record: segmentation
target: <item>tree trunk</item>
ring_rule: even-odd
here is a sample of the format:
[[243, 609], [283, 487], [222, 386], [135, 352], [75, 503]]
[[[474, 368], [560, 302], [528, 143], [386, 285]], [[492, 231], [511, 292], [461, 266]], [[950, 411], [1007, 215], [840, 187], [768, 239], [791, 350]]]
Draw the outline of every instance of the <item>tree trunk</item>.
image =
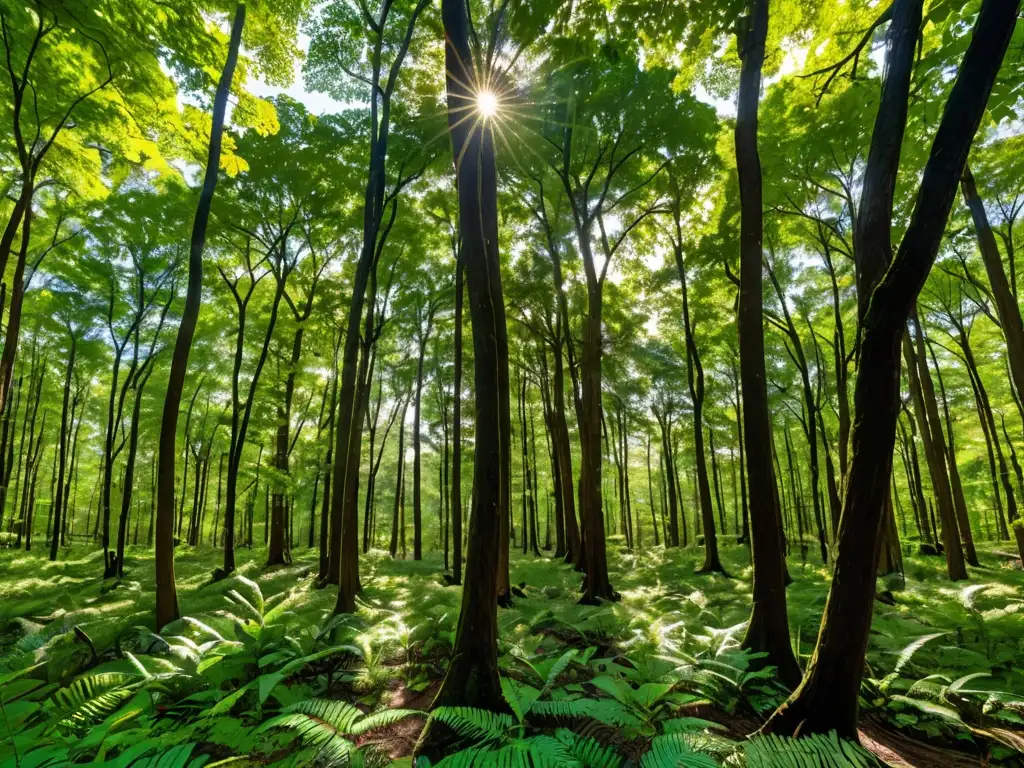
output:
[[1014, 294], [1011, 290], [985, 208], [976, 186], [969, 164], [964, 165], [960, 185], [964, 199], [972, 217], [982, 259], [986, 271], [1001, 329], [1006, 343], [1007, 357], [1013, 385], [1019, 397], [1024, 396], [1024, 323]]
[[[964, 164], [1013, 31], [1020, 2], [983, 0], [972, 37], [947, 101], [918, 190], [909, 223], [893, 264], [868, 276], [859, 355], [859, 369], [855, 387], [852, 463], [840, 529], [835, 569], [815, 651], [801, 685], [764, 726], [770, 732], [797, 734], [837, 732], [840, 737], [856, 739], [858, 702], [871, 623], [882, 519], [889, 490], [896, 423], [900, 406], [900, 345], [912, 307], [937, 254]], [[893, 142], [892, 133], [878, 134], [878, 124], [886, 124], [894, 97], [905, 118], [909, 81], [921, 20], [921, 0], [895, 0], [886, 65], [887, 75], [865, 176], [871, 177], [880, 169], [872, 160], [876, 141]], [[882, 226], [871, 234], [880, 240], [889, 235], [892, 207], [877, 217]], [[888, 93], [895, 73], [906, 70], [906, 82], [894, 94]], [[867, 197], [871, 186], [865, 182], [863, 197]], [[895, 182], [895, 173], [886, 181], [890, 188]]]
[[202, 285], [202, 259], [210, 210], [219, 171], [224, 115], [231, 83], [237, 59], [245, 16], [245, 4], [238, 4], [232, 26], [227, 59], [215, 94], [208, 158], [191, 238], [188, 283], [185, 306], [175, 342], [161, 424], [159, 443], [159, 484], [156, 529], [156, 600], [155, 627], [158, 632], [166, 624], [179, 618], [174, 572], [173, 551], [173, 508], [177, 420], [190, 351], [200, 308]]
[[70, 348], [65, 377], [58, 447], [58, 460], [55, 477], [56, 495], [51, 504], [54, 515], [49, 555], [50, 561], [56, 561], [61, 531], [61, 517], [62, 501], [64, 493], [63, 481], [67, 454], [69, 403], [71, 396], [71, 381], [77, 353], [78, 337], [73, 331], [70, 335]]
[[473, 59], [469, 43], [469, 29], [465, 5], [457, 0], [442, 0], [442, 18], [445, 30], [449, 128], [452, 137], [459, 205], [459, 230], [462, 235], [462, 256], [465, 262], [474, 346], [474, 382], [476, 397], [476, 444], [469, 551], [461, 608], [451, 662], [434, 704], [505, 709], [498, 676], [496, 595], [498, 584], [499, 549], [507, 549], [507, 540], [500, 543], [501, 519], [508, 514], [508, 481], [511, 469], [508, 352], [498, 246], [497, 181], [492, 131], [462, 118], [461, 113], [474, 97], [468, 84], [478, 82], [487, 73], [472, 73], [469, 68]]
[[735, 140], [740, 189], [741, 222], [740, 241], [740, 284], [738, 317], [744, 434], [754, 567], [751, 617], [743, 643], [744, 649], [766, 654], [765, 663], [776, 666], [781, 681], [790, 687], [798, 684], [800, 672], [790, 644], [786, 604], [784, 559], [779, 549], [778, 510], [774, 508], [773, 478], [770, 451], [770, 419], [767, 400], [762, 303], [762, 177], [758, 149], [758, 106], [768, 24], [769, 0], [748, 0], [749, 15], [744, 17], [738, 41], [741, 66]]
[[462, 377], [463, 355], [463, 314], [465, 266], [460, 247], [456, 269], [455, 289], [453, 403], [451, 494], [453, 547], [452, 583], [459, 586], [462, 582], [463, 558], [463, 533], [461, 481], [462, 443]]

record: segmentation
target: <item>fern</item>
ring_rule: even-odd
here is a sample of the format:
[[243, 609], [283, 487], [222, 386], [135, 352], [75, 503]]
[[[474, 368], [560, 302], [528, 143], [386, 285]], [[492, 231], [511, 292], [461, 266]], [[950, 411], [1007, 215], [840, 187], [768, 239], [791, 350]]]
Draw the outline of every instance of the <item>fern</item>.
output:
[[304, 746], [317, 747], [319, 753], [341, 764], [348, 764], [359, 749], [348, 737], [359, 736], [369, 731], [395, 723], [418, 712], [410, 710], [386, 710], [367, 716], [360, 710], [346, 702], [322, 699], [309, 699], [297, 702], [284, 708], [280, 714], [270, 719], [257, 729], [257, 733], [280, 727], [294, 730]]
[[669, 733], [654, 738], [649, 749], [641, 759], [641, 768], [718, 768], [718, 763], [709, 756], [696, 751], [690, 742], [688, 734], [680, 733]]
[[584, 698], [571, 700], [539, 701], [532, 706], [532, 714], [559, 719], [592, 719], [609, 726], [618, 728], [629, 727], [638, 727], [641, 723], [640, 719], [620, 702], [612, 699], [596, 699]]
[[499, 740], [514, 724], [513, 718], [509, 715], [504, 713], [497, 713], [487, 710], [468, 707], [437, 707], [430, 716], [434, 719], [450, 728], [459, 736], [464, 739], [479, 742], [487, 740]]
[[50, 703], [56, 711], [59, 726], [78, 728], [85, 727], [108, 716], [129, 699], [144, 680], [138, 676], [124, 673], [108, 672], [79, 678], [66, 688], [55, 691]]
[[811, 765], [822, 768], [876, 768], [880, 765], [873, 755], [852, 741], [839, 739], [834, 731], [826, 735], [814, 734], [795, 739], [771, 734], [757, 736], [744, 744], [743, 750], [747, 763], [747, 768], [800, 768]]
[[585, 768], [620, 768], [625, 760], [612, 747], [603, 745], [594, 739], [589, 737], [580, 735], [566, 729], [557, 729], [555, 736], [571, 753], [574, 758]]

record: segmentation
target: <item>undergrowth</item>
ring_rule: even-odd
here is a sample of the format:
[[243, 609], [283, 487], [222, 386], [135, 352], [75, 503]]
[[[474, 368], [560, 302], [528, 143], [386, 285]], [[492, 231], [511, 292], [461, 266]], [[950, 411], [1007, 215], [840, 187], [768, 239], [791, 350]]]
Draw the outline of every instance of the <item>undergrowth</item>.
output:
[[[363, 560], [364, 593], [356, 616], [331, 619], [334, 594], [313, 585], [314, 553], [299, 551], [291, 567], [262, 571], [259, 550], [230, 579], [207, 583], [215, 553], [181, 548], [176, 563], [183, 620], [152, 632], [152, 559], [142, 549], [130, 550], [127, 577], [118, 583], [98, 580], [99, 554], [69, 555], [53, 565], [34, 554], [6, 553], [0, 565], [0, 765], [43, 766], [78, 764], [121, 766], [360, 765], [411, 764], [411, 747], [428, 716], [452, 733], [460, 747], [438, 765], [666, 766], [875, 765], [871, 754], [832, 735], [813, 739], [746, 738], [785, 696], [771, 669], [739, 648], [749, 607], [749, 564], [743, 547], [722, 550], [733, 578], [694, 575], [696, 551], [617, 552], [611, 557], [612, 579], [624, 598], [620, 603], [595, 607], [576, 605], [577, 575], [543, 558], [513, 558], [513, 576], [527, 595], [499, 614], [502, 687], [509, 710], [500, 714], [455, 707], [426, 712], [451, 650], [461, 591], [442, 585], [438, 561], [394, 562], [376, 552]], [[1019, 572], [999, 567], [991, 555], [966, 588], [942, 579], [937, 558], [908, 557], [906, 584], [891, 607], [877, 602], [862, 698], [864, 712], [915, 738], [962, 749], [1000, 764], [1019, 765], [1024, 723], [1024, 630]], [[790, 562], [795, 581], [788, 590], [793, 642], [803, 663], [812, 648], [826, 592], [827, 569]]]

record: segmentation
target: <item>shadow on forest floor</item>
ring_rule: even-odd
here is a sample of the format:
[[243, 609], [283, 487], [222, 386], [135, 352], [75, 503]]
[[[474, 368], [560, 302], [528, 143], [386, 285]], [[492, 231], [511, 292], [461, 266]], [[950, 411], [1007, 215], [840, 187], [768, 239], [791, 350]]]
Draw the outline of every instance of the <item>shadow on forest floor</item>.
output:
[[[504, 672], [514, 678], [523, 671], [515, 660], [574, 646], [614, 665], [668, 653], [702, 654], [712, 658], [735, 651], [749, 613], [751, 567], [745, 547], [723, 546], [722, 559], [733, 578], [693, 573], [703, 554], [701, 549], [626, 551], [616, 537], [610, 539], [611, 582], [622, 595], [621, 602], [593, 607], [578, 606], [579, 574], [545, 557], [530, 557], [513, 550], [512, 583], [524, 584], [524, 596], [498, 615]], [[986, 691], [1024, 694], [1024, 624], [1021, 595], [1024, 575], [991, 547], [982, 547], [983, 568], [972, 569], [970, 582], [950, 584], [941, 557], [907, 556], [905, 577], [880, 586], [894, 589], [895, 605], [876, 603], [866, 671], [881, 710], [872, 714], [870, 739], [899, 752], [899, 739], [950, 744], [962, 739], [949, 719], [948, 702], [912, 699], [914, 687], [986, 672]], [[361, 559], [362, 592], [358, 614], [343, 623], [364, 655], [359, 673], [345, 678], [346, 694], [363, 705], [426, 709], [442, 675], [459, 611], [461, 589], [445, 585], [439, 554], [431, 553], [422, 561], [396, 560], [376, 550]], [[42, 552], [0, 551], [0, 660], [18, 636], [17, 627], [32, 626], [50, 632], [80, 628], [103, 657], [137, 626], [152, 627], [154, 568], [152, 553], [140, 546], [127, 551], [126, 576], [120, 583], [102, 580], [100, 551], [64, 550], [59, 561], [51, 564]], [[335, 589], [315, 587], [316, 550], [296, 549], [292, 565], [266, 570], [264, 550], [237, 550], [238, 574], [221, 582], [209, 583], [221, 553], [181, 546], [176, 550], [175, 567], [181, 613], [227, 635], [232, 629], [229, 594], [247, 580], [255, 581], [270, 614], [277, 611], [289, 637], [323, 625], [334, 606]], [[794, 580], [787, 593], [793, 642], [803, 664], [812, 649], [827, 591], [828, 568], [790, 558], [789, 567]], [[776, 703], [771, 694], [745, 692], [742, 707], [755, 722]], [[387, 751], [393, 756], [407, 754], [419, 726], [409, 723], [396, 730]], [[948, 764], [976, 764], [977, 758], [963, 755], [963, 763], [951, 752]], [[913, 646], [913, 661], [902, 659], [909, 645]], [[904, 675], [896, 685], [893, 672]]]

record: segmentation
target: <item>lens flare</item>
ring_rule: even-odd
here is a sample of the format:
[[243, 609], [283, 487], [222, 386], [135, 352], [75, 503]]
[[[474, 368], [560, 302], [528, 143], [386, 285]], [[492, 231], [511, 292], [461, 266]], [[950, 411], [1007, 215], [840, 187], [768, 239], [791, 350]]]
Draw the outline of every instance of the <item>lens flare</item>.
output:
[[477, 93], [477, 110], [483, 117], [488, 118], [495, 116], [499, 107], [497, 96], [491, 91], [485, 90]]

